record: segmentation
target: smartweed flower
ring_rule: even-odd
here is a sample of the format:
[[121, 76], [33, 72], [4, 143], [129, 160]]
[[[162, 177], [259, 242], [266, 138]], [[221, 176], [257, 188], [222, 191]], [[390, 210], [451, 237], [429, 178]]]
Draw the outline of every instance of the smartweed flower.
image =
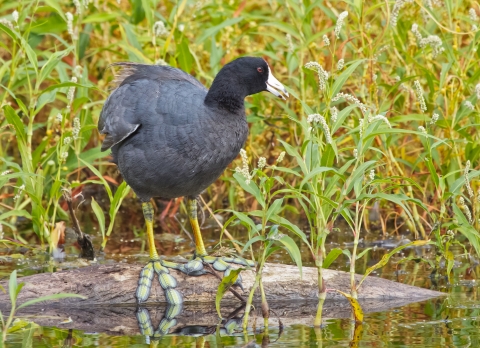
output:
[[62, 122], [63, 117], [61, 113], [58, 113], [55, 118], [57, 122]]
[[73, 73], [77, 78], [81, 78], [83, 69], [80, 65], [78, 65], [74, 68]]
[[332, 141], [330, 131], [326, 122], [325, 118], [319, 114], [312, 114], [307, 117], [307, 122], [310, 124], [315, 123], [319, 123], [321, 126], [323, 130], [325, 135], [326, 141], [329, 145]]
[[283, 160], [285, 156], [285, 151], [282, 151], [279, 155], [276, 161], [276, 163], [280, 163], [282, 160], [283, 162]]
[[423, 91], [420, 84], [418, 80], [415, 80], [414, 83], [415, 91], [420, 107], [421, 112], [425, 112], [427, 109], [427, 108], [424, 97], [423, 96]]
[[370, 169], [369, 176], [370, 181], [373, 181], [375, 177], [375, 171], [373, 168], [371, 171]]
[[332, 123], [335, 123], [337, 121], [338, 115], [338, 110], [335, 106], [330, 108], [331, 119]]
[[81, 129], [81, 126], [80, 121], [78, 117], [75, 117], [73, 121], [73, 125], [72, 134], [74, 140], [75, 138], [75, 141], [78, 137]]
[[428, 45], [430, 45], [432, 49], [432, 54], [434, 58], [445, 50], [442, 46], [442, 42], [440, 38], [436, 35], [429, 35], [429, 36], [420, 40], [419, 45], [421, 48], [425, 48]]
[[[73, 101], [75, 94], [75, 87], [73, 86], [71, 87], [70, 87], [67, 94], [68, 104], [67, 108], [71, 108], [70, 107]], [[73, 78], [72, 76], [71, 82], [77, 83], [77, 78], [74, 76]]]
[[67, 21], [67, 30], [70, 35], [72, 38], [72, 40], [76, 40], [77, 38], [75, 31], [74, 33], [73, 24], [73, 17], [72, 13], [68, 12], [64, 15], [66, 15]]
[[480, 83], [478, 83], [475, 88], [476, 96], [477, 96], [477, 100], [480, 100]]
[[396, 0], [392, 10], [391, 21], [392, 26], [396, 26], [398, 21], [398, 16], [399, 18], [400, 11], [404, 6], [405, 4], [409, 3], [413, 3], [413, 0]]
[[369, 122], [371, 123], [377, 121], [382, 121], [386, 123], [389, 128], [392, 128], [390, 123], [386, 117], [382, 115], [377, 115], [375, 116], [370, 116], [369, 118]]
[[339, 71], [343, 69], [344, 65], [344, 59], [340, 59], [337, 64], [337, 71]]
[[155, 65], [166, 66], [169, 64], [164, 60], [161, 58], [160, 58], [155, 61]]
[[477, 14], [474, 8], [470, 8], [469, 12], [470, 20], [475, 22], [479, 19], [478, 18]]
[[465, 107], [471, 110], [472, 111], [476, 110], [475, 109], [474, 106], [470, 101], [466, 100], [464, 103]]
[[473, 221], [472, 216], [470, 210], [465, 201], [463, 197], [460, 197], [459, 199], [459, 203], [462, 207], [469, 222], [472, 223]]
[[359, 120], [359, 135], [361, 139], [363, 135], [364, 120], [363, 118]]
[[313, 70], [317, 72], [319, 80], [319, 88], [322, 92], [326, 90], [327, 83], [329, 76], [328, 72], [324, 70], [322, 66], [318, 63], [313, 61], [306, 63], [304, 66], [305, 68]]
[[73, 0], [73, 2], [75, 6], [76, 10], [76, 14], [80, 15], [82, 11], [82, 7], [79, 0]]
[[18, 189], [17, 193], [14, 197], [13, 200], [15, 201], [19, 199], [22, 195], [25, 188], [25, 186], [23, 183]]
[[439, 116], [437, 113], [433, 113], [432, 118], [430, 122], [430, 125], [435, 125], [438, 120]]
[[336, 95], [331, 101], [334, 102], [339, 100], [342, 98], [357, 105], [361, 110], [364, 116], [365, 115], [367, 114], [367, 109], [366, 105], [360, 102], [359, 99], [358, 99], [352, 95], [345, 93], [341, 92], [337, 94]]
[[260, 157], [258, 161], [258, 165], [257, 165], [259, 169], [263, 169], [266, 165], [266, 158], [264, 157]]
[[471, 188], [469, 180], [468, 175], [470, 168], [471, 164], [469, 159], [466, 163], [466, 165], [464, 170], [465, 186], [469, 195], [471, 199], [474, 195], [472, 188]]
[[412, 33], [414, 34], [418, 41], [420, 41], [424, 38], [423, 37], [420, 32], [418, 28], [418, 25], [415, 23], [414, 23], [411, 28]]
[[358, 157], [358, 149], [355, 148], [353, 151], [353, 155], [356, 160]]
[[239, 173], [244, 176], [246, 184], [250, 184], [252, 177], [250, 174], [248, 164], [248, 159], [246, 151], [243, 149], [241, 149], [240, 152], [241, 157], [242, 161], [242, 168], [236, 167], [235, 170], [238, 174]]
[[64, 140], [64, 145], [69, 145], [71, 142], [72, 138], [70, 137], [65, 137]]
[[61, 162], [65, 161], [68, 157], [68, 152], [62, 152], [60, 156], [60, 160]]
[[291, 34], [286, 34], [286, 38], [287, 42], [288, 50], [289, 53], [293, 53], [294, 51], [294, 46], [292, 40]]
[[7, 175], [13, 172], [11, 170], [7, 170], [3, 172], [0, 174], [0, 176], [2, 176]]
[[345, 19], [348, 15], [348, 11], [345, 11], [339, 14], [336, 25], [334, 31], [337, 38], [340, 38], [340, 34], [343, 23]]
[[19, 18], [19, 14], [17, 10], [14, 10], [12, 13], [12, 17], [14, 21], [14, 22], [18, 23]]
[[418, 131], [424, 134], [428, 134], [427, 133], [426, 129], [422, 126], [419, 126], [418, 129]]
[[323, 35], [323, 39], [324, 45], [328, 47], [329, 45], [330, 47], [330, 41], [327, 35]]
[[2, 24], [8, 27], [9, 29], [14, 30], [14, 26], [13, 26], [12, 22], [4, 18], [3, 18], [1, 19], [0, 20], [0, 24]]
[[168, 32], [163, 21], [158, 21], [154, 23], [153, 27], [153, 31], [154, 37], [160, 37], [168, 35]]

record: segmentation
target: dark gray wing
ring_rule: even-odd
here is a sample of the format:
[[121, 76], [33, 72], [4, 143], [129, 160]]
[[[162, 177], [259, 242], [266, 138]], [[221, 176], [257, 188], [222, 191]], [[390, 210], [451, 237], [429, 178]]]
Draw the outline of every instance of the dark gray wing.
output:
[[101, 147], [101, 151], [105, 151], [124, 140], [134, 133], [141, 125], [140, 116], [136, 111], [140, 103], [155, 102], [153, 101], [144, 99], [145, 91], [136, 87], [138, 82], [142, 80], [147, 80], [156, 81], [160, 83], [168, 81], [186, 81], [202, 90], [207, 90], [200, 82], [190, 75], [178, 69], [166, 66], [145, 65], [132, 63], [115, 63], [114, 65], [122, 68], [117, 76], [115, 81], [118, 87], [113, 91], [106, 101], [101, 112], [98, 127], [100, 133], [106, 135]]

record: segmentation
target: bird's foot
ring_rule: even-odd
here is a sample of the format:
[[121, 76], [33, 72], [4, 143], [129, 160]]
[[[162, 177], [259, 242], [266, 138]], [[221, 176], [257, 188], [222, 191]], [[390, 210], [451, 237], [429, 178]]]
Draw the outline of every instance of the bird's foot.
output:
[[[180, 265], [177, 269], [188, 275], [195, 276], [199, 276], [204, 274], [209, 273], [205, 268], [204, 264], [208, 264], [212, 266], [215, 271], [224, 272], [224, 276], [229, 275], [232, 269], [231, 264], [236, 264], [242, 266], [250, 267], [254, 267], [256, 264], [252, 261], [237, 257], [217, 257], [205, 255], [203, 256], [196, 256], [190, 261], [184, 264]], [[240, 273], [234, 285], [239, 286], [243, 291], [242, 280]]]
[[157, 258], [152, 260], [141, 270], [135, 297], [136, 297], [138, 303], [146, 302], [149, 297], [152, 286], [152, 283], [155, 273], [158, 275], [160, 285], [165, 292], [165, 295], [167, 303], [173, 305], [178, 305], [183, 303], [183, 299], [181, 293], [175, 289], [177, 286], [177, 280], [169, 273], [169, 268], [178, 269], [182, 266], [175, 263], [163, 261]]
[[177, 324], [176, 316], [182, 312], [183, 306], [181, 305], [170, 305], [169, 303], [156, 331], [154, 329], [149, 313], [148, 309], [141, 307], [137, 308], [136, 314], [137, 320], [141, 334], [145, 336], [147, 341], [147, 344], [150, 343], [150, 339], [154, 340], [158, 340], [162, 337], [168, 334], [171, 328]]

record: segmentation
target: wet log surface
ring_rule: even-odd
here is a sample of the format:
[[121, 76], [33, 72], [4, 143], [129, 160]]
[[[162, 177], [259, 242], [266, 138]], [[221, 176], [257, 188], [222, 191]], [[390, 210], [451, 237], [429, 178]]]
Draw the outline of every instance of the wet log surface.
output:
[[[53, 273], [45, 273], [19, 278], [25, 284], [18, 298], [18, 304], [28, 300], [57, 293], [73, 293], [87, 296], [86, 299], [69, 298], [42, 303], [33, 307], [23, 308], [19, 315], [35, 314], [35, 322], [41, 325], [80, 329], [80, 330], [121, 334], [139, 334], [134, 296], [142, 264], [98, 265]], [[296, 323], [312, 325], [317, 303], [317, 268], [304, 267], [302, 279], [296, 266], [276, 264], [267, 264], [264, 273], [263, 282], [268, 301], [273, 311], [271, 317], [273, 326], [277, 320], [276, 316], [280, 317], [284, 325]], [[177, 289], [183, 294], [185, 303], [180, 313], [175, 316], [176, 324], [170, 331], [191, 325], [214, 326], [219, 322], [214, 303], [219, 280], [211, 274], [195, 277], [191, 277], [171, 269], [178, 282]], [[377, 312], [445, 295], [443, 293], [411, 286], [375, 277], [368, 277], [363, 283], [358, 296], [365, 312]], [[328, 292], [324, 308], [324, 317], [333, 318], [350, 317], [350, 308], [348, 302], [337, 292]], [[158, 324], [165, 312], [165, 297], [156, 276], [147, 306], [154, 326]], [[349, 293], [350, 274], [342, 271], [324, 270], [324, 277], [328, 289], [336, 289]], [[228, 292], [221, 303], [225, 317], [242, 303]], [[242, 271], [245, 298], [254, 282], [254, 273], [250, 271]], [[9, 302], [8, 295], [0, 291], [0, 309], [8, 307]], [[72, 322], [61, 324], [67, 318], [71, 318]], [[9, 288], [5, 282], [1, 286]]]

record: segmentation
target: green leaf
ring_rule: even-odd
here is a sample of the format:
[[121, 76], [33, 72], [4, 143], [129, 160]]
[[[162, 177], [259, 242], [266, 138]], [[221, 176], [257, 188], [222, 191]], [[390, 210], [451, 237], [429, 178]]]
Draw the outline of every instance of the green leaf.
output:
[[223, 277], [221, 282], [218, 287], [216, 297], [215, 304], [216, 308], [219, 318], [222, 318], [220, 308], [220, 304], [222, 299], [224, 295], [236, 281], [241, 271], [245, 269], [241, 268], [237, 268], [239, 269], [232, 269], [228, 275]]
[[295, 263], [296, 263], [300, 273], [300, 277], [302, 277], [302, 263], [301, 254], [299, 249], [297, 245], [292, 238], [286, 235], [283, 236], [283, 237], [278, 240], [278, 242], [282, 243], [292, 259]]
[[286, 228], [292, 232], [300, 238], [306, 245], [310, 247], [309, 243], [304, 232], [297, 226], [286, 219], [277, 215], [273, 215], [270, 219], [271, 222], [278, 224], [285, 228]]
[[17, 296], [16, 297], [17, 291], [17, 273], [15, 269], [10, 275], [9, 282], [9, 294], [10, 300], [12, 307], [15, 305]]
[[80, 158], [79, 157], [80, 162], [81, 162], [91, 170], [99, 179], [102, 182], [109, 197], [110, 202], [114, 201], [113, 200], [113, 197], [112, 192], [108, 183], [103, 177], [101, 173], [92, 165], [84, 160]]
[[365, 273], [358, 285], [357, 288], [358, 289], [366, 278], [370, 274], [374, 271], [385, 266], [388, 262], [391, 257], [392, 256], [405, 248], [413, 246], [421, 246], [432, 243], [428, 240], [418, 240], [400, 246], [394, 249], [387, 254], [383, 255], [382, 259], [376, 264], [368, 268]]
[[361, 252], [361, 253], [356, 256], [356, 260], [358, 260], [362, 258], [366, 253], [372, 249], [370, 246], [369, 248], [367, 248]]
[[232, 26], [239, 22], [243, 20], [243, 17], [239, 16], [240, 17], [232, 18], [228, 19], [223, 22], [204, 31], [202, 35], [196, 40], [197, 44], [201, 44], [202, 43], [208, 38], [217, 34], [219, 31], [228, 26]]
[[47, 61], [43, 66], [40, 71], [39, 75], [39, 79], [37, 81], [36, 85], [40, 87], [40, 83], [48, 77], [49, 77], [54, 68], [59, 64], [63, 57], [67, 56], [73, 50], [73, 46], [71, 46], [66, 49], [62, 51], [58, 51], [52, 54]]
[[343, 253], [342, 249], [338, 248], [335, 248], [331, 250], [325, 258], [322, 265], [322, 268], [327, 268], [337, 259], [339, 255], [343, 254]]
[[478, 231], [471, 225], [459, 207], [454, 203], [452, 205], [455, 216], [459, 223], [457, 229], [467, 238], [470, 243], [474, 248], [478, 256], [480, 256], [480, 235]]
[[33, 218], [31, 216], [27, 211], [22, 209], [23, 210], [12, 210], [7, 212], [0, 215], [0, 221], [2, 221], [12, 216], [21, 216], [29, 219]]
[[66, 298], [75, 298], [86, 299], [87, 297], [82, 295], [67, 293], [60, 293], [58, 294], [54, 294], [45, 296], [30, 300], [20, 305], [17, 309], [19, 309], [41, 302], [55, 300]]
[[276, 199], [270, 206], [266, 214], [266, 221], [269, 221], [272, 215], [277, 215], [280, 211], [282, 207], [284, 198], [278, 198], [280, 199]]
[[100, 229], [102, 234], [102, 237], [105, 237], [105, 216], [103, 211], [99, 204], [95, 201], [94, 197], [92, 195], [91, 205], [99, 224]]
[[248, 240], [248, 241], [244, 246], [242, 252], [243, 253], [247, 250], [249, 246], [258, 241], [265, 241], [265, 237], [260, 235], [258, 236], [257, 236]]
[[306, 164], [303, 158], [294, 147], [280, 139], [278, 139], [283, 145], [285, 149], [288, 154], [296, 159], [297, 163], [305, 176], [309, 173]]
[[332, 88], [331, 91], [331, 97], [333, 98], [341, 89], [346, 81], [355, 70], [361, 63], [365, 61], [365, 59], [360, 59], [362, 60], [357, 60], [351, 63], [352, 64], [336, 78]]
[[178, 57], [178, 61], [181, 69], [189, 73], [192, 69], [193, 63], [194, 63], [194, 59], [192, 55], [188, 45], [190, 41], [186, 38], [188, 37], [183, 37], [182, 41], [177, 45]]
[[251, 180], [249, 184], [247, 184], [244, 176], [238, 173], [234, 173], [233, 176], [244, 190], [253, 195], [260, 205], [264, 208], [265, 206], [265, 201], [263, 196], [260, 190], [256, 184], [252, 181]]
[[239, 212], [232, 210], [225, 210], [226, 212], [230, 212], [235, 215], [238, 219], [246, 225], [250, 227], [253, 232], [256, 232], [257, 230], [256, 224], [254, 222], [247, 214], [240, 212]]

